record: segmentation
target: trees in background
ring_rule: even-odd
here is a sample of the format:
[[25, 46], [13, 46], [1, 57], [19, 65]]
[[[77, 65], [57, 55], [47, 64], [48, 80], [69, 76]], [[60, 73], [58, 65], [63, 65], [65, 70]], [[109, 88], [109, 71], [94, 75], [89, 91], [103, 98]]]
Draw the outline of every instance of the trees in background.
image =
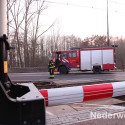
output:
[[[15, 50], [11, 50], [9, 54], [10, 64], [9, 62], [10, 67], [39, 67], [47, 65], [48, 61], [48, 58], [53, 54], [51, 53], [55, 50], [68, 50], [75, 47], [77, 48], [92, 47], [107, 46], [107, 37], [105, 36], [93, 35], [93, 36], [82, 39], [73, 35], [65, 36], [61, 36], [59, 32], [59, 28], [58, 27], [56, 32], [54, 28], [54, 27], [56, 23], [54, 22], [51, 24], [45, 29], [43, 29], [42, 25], [42, 19], [44, 12], [48, 7], [48, 6], [45, 1], [46, 0], [8, 0], [8, 33], [10, 37], [10, 41], [12, 46], [15, 46]], [[116, 66], [119, 68], [124, 69], [125, 67], [125, 56], [124, 52], [125, 48], [125, 39], [120, 38], [116, 38], [110, 37], [110, 40], [111, 44], [117, 44], [119, 48], [115, 48], [116, 52]], [[51, 35], [45, 35], [46, 32], [51, 29]]]
[[119, 46], [115, 49], [116, 53], [116, 65], [119, 69], [123, 69], [124, 71], [125, 67], [125, 39], [120, 39], [122, 38], [118, 39], [117, 39], [114, 43], [118, 45]]
[[[14, 63], [10, 61], [10, 66], [24, 67], [35, 66], [37, 61], [36, 61], [38, 50], [38, 44], [42, 46], [43, 46], [40, 37], [55, 24], [53, 23], [45, 29], [42, 28], [41, 19], [45, 10], [47, 9], [47, 5], [45, 2], [45, 0], [8, 0], [8, 25], [9, 25], [8, 27], [11, 44], [15, 46], [16, 49], [14, 53], [15, 57], [15, 61]], [[13, 57], [12, 52], [10, 54], [10, 58]], [[32, 65], [31, 63], [32, 61]], [[11, 65], [12, 64], [14, 65]]]

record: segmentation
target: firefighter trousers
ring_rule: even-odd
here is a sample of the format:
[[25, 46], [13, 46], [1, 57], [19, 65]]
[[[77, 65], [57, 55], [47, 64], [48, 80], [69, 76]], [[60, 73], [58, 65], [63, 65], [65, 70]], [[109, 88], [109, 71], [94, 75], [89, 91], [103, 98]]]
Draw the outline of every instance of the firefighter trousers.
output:
[[49, 70], [50, 74], [50, 78], [54, 78], [54, 68], [50, 68]]

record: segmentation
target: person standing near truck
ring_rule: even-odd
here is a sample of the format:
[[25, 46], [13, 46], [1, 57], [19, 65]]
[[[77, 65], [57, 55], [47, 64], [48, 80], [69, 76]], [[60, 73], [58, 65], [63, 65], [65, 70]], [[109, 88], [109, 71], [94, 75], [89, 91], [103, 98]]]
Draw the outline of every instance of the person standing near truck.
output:
[[49, 78], [52, 79], [54, 79], [54, 71], [55, 65], [52, 59], [51, 58], [48, 65], [50, 76]]

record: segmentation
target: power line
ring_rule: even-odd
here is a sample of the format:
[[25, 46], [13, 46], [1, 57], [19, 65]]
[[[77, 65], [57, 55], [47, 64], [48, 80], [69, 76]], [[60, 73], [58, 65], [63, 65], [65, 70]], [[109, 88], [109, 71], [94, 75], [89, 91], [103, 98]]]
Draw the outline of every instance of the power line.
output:
[[[52, 4], [60, 4], [60, 5], [65, 5], [65, 6], [74, 6], [74, 7], [89, 8], [89, 9], [96, 9], [97, 10], [98, 9], [98, 10], [106, 11], [106, 9], [98, 8], [97, 7], [93, 7], [93, 6], [87, 6], [87, 5], [78, 5], [78, 4], [72, 4], [72, 3], [63, 3], [63, 2], [56, 2], [56, 1], [44, 1], [48, 3], [52, 3]], [[115, 13], [122, 13], [122, 14], [125, 14], [125, 12], [117, 11], [117, 10], [109, 10], [110, 12], [115, 12]], [[111, 1], [111, 2], [116, 3], [115, 1]], [[119, 4], [122, 4], [122, 3], [119, 3]], [[117, 3], [118, 3], [118, 2]]]
[[125, 3], [118, 2], [116, 1], [110, 0], [108, 1], [116, 4], [119, 4], [125, 6]]

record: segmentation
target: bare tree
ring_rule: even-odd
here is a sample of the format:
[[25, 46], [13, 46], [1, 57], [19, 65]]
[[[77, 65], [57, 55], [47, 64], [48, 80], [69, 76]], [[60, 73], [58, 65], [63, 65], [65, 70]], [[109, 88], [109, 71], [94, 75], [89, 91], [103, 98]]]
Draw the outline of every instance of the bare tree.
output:
[[119, 39], [119, 40], [115, 42], [118, 44], [118, 48], [116, 48], [116, 65], [119, 69], [123, 69], [124, 71], [125, 67], [125, 53], [124, 55], [125, 49], [125, 40], [121, 39]]
[[36, 57], [37, 45], [39, 45], [38, 42], [39, 39], [40, 41], [40, 37], [52, 27], [55, 23], [56, 22], [54, 22], [45, 30], [41, 32], [40, 30], [42, 29], [40, 21], [40, 17], [41, 17], [44, 10], [48, 8], [47, 5], [43, 5], [45, 4], [45, 0], [40, 0], [36, 2], [38, 3], [37, 4], [35, 18], [37, 20], [34, 20], [36, 21], [32, 20], [32, 28], [33, 26], [32, 32], [32, 36], [31, 43], [33, 48], [32, 49], [32, 65], [35, 66], [36, 64], [36, 59], [37, 61]]
[[20, 21], [19, 19], [20, 17], [19, 16], [23, 8], [21, 8], [21, 1], [16, 2], [18, 1], [16, 0], [14, 0], [10, 1], [12, 0], [8, 1], [8, 9], [10, 10], [8, 10], [11, 14], [12, 18], [9, 23], [9, 28], [10, 26], [13, 30], [13, 37], [14, 35], [13, 39], [17, 45], [17, 51], [18, 53], [17, 58], [19, 58], [19, 66], [23, 67], [23, 63], [20, 49], [20, 42], [19, 33], [19, 29], [24, 19], [23, 17]]
[[[40, 19], [42, 15], [43, 17], [42, 13], [46, 8], [47, 10], [47, 4], [45, 4], [45, 0], [19, 0], [21, 1], [15, 0], [8, 0], [8, 10], [11, 18], [8, 17], [9, 21], [9, 26], [11, 29], [11, 35], [13, 38], [11, 37], [11, 39], [15, 40], [15, 41], [17, 48], [17, 53], [18, 53], [17, 57], [19, 61], [19, 66], [23, 67], [29, 67], [30, 65], [30, 55], [32, 55], [32, 61], [34, 67], [36, 62], [36, 58], [35, 60], [37, 46], [41, 36], [51, 28], [54, 24], [53, 22], [48, 28], [41, 32], [41, 28]], [[35, 9], [31, 9], [34, 7], [35, 5]], [[32, 48], [32, 51], [28, 50]], [[32, 52], [32, 54], [29, 54], [29, 52]], [[22, 47], [24, 48], [21, 48]]]
[[88, 37], [84, 39], [81, 45], [83, 47], [85, 47], [94, 46], [92, 47], [97, 46], [95, 47], [102, 46], [107, 46], [106, 36], [93, 35], [92, 37]]

